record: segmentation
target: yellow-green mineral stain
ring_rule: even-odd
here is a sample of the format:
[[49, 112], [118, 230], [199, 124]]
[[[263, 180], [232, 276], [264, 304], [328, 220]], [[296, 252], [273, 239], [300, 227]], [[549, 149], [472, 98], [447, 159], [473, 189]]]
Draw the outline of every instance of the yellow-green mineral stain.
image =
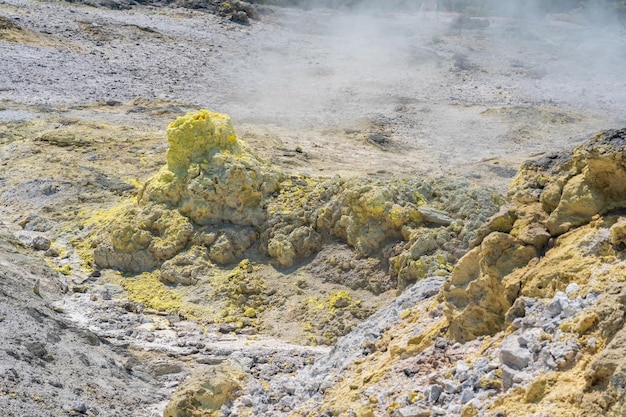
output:
[[184, 175], [191, 164], [201, 162], [214, 150], [228, 150], [234, 153], [239, 153], [240, 149], [232, 122], [228, 115], [203, 110], [180, 117], [168, 125], [166, 131], [169, 148], [166, 154], [167, 163], [170, 170], [178, 175]]
[[331, 294], [328, 298], [328, 305], [330, 309], [343, 308], [348, 307], [351, 303], [352, 300], [350, 294], [345, 291], [339, 291]]
[[154, 309], [160, 311], [167, 311], [175, 309], [180, 311], [181, 305], [181, 297], [172, 290], [166, 287], [158, 278], [158, 273], [142, 273], [139, 277], [122, 279], [119, 284], [128, 292], [128, 298], [133, 301], [143, 303], [145, 307]]

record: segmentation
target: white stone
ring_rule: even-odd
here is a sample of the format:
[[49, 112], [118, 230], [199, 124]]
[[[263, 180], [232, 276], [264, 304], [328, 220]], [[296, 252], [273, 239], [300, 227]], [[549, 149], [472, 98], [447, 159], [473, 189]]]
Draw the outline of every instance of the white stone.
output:
[[569, 284], [568, 284], [565, 290], [565, 292], [568, 296], [571, 294], [580, 290], [580, 286], [576, 283], [571, 283]]
[[526, 367], [530, 364], [532, 358], [531, 353], [527, 348], [521, 346], [515, 337], [508, 337], [502, 344], [500, 350], [500, 358], [502, 363], [512, 368], [513, 369], [520, 370]]

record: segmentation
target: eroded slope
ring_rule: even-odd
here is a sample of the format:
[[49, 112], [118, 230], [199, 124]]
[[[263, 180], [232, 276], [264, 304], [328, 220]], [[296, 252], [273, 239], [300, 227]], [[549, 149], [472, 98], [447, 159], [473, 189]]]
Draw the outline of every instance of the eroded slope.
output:
[[154, 376], [148, 372], [132, 371], [128, 365], [134, 356], [128, 349], [121, 347], [115, 349], [97, 335], [72, 323], [64, 315], [52, 308], [52, 303], [62, 298], [67, 289], [63, 276], [46, 265], [43, 260], [35, 256], [2, 226], [0, 232], [0, 331], [3, 336], [0, 341], [0, 405], [3, 415], [12, 416], [24, 415], [41, 416], [58, 415], [151, 416], [156, 404], [166, 398], [166, 392]]
[[[510, 187], [510, 203], [486, 223], [473, 249], [461, 259], [434, 299], [427, 299], [398, 309], [385, 330], [368, 334], [366, 321], [355, 334], [339, 341], [334, 352], [354, 352], [357, 345], [362, 352], [345, 362], [335, 354], [317, 360], [324, 370], [312, 374], [305, 372], [296, 381], [304, 387], [291, 396], [279, 386], [274, 389], [285, 396], [280, 402], [296, 409], [295, 415], [405, 416], [410, 415], [515, 416], [548, 415], [621, 416], [626, 412], [623, 338], [626, 315], [626, 289], [623, 210], [626, 206], [624, 188], [626, 129], [600, 132], [573, 151], [526, 163]], [[277, 406], [264, 415], [271, 415], [282, 407]], [[380, 326], [380, 316], [369, 327]], [[413, 292], [427, 284], [417, 283]]]

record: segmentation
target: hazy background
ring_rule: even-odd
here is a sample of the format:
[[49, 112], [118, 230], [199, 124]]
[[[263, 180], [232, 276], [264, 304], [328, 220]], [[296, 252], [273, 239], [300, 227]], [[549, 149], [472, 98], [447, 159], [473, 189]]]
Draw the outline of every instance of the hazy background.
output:
[[[373, 171], [398, 166], [404, 157], [403, 174], [419, 169], [428, 172], [510, 155], [508, 174], [513, 171], [521, 159], [550, 150], [570, 148], [596, 130], [626, 126], [626, 31], [617, 18], [624, 4], [612, 2], [533, 2], [443, 1], [439, 13], [419, 13], [420, 2], [333, 2], [336, 8], [323, 7], [323, 1], [309, 1], [304, 8], [260, 8], [258, 19], [242, 25], [229, 21], [228, 17], [182, 7], [143, 8], [139, 6], [128, 11], [69, 6], [63, 2], [38, 2], [27, 0], [7, 0], [14, 4], [6, 15], [32, 29], [33, 43], [17, 44], [0, 41], [0, 52], [4, 58], [0, 76], [1, 98], [38, 105], [82, 105], [86, 103], [126, 103], [134, 99], [162, 100], [229, 113], [242, 134], [249, 133], [249, 138], [272, 138], [271, 148], [304, 149], [328, 170], [353, 169], [356, 151], [363, 151], [362, 165], [380, 164]], [[388, 160], [377, 154], [375, 162], [367, 154], [382, 149]]]
[[[490, 186], [498, 182], [489, 176], [490, 172], [499, 177], [505, 185], [523, 160], [549, 152], [572, 148], [597, 130], [626, 126], [626, 34], [621, 23], [607, 12], [605, 22], [598, 19], [613, 5], [605, 4], [595, 10], [555, 3], [551, 5], [526, 2], [455, 2], [454, 8], [471, 12], [471, 19], [448, 9], [422, 14], [418, 2], [357, 2], [329, 2], [339, 8], [318, 7], [323, 2], [305, 2], [309, 7], [284, 9], [270, 16], [271, 29], [253, 25], [246, 56], [235, 60], [237, 66], [226, 70], [234, 88], [213, 103], [233, 117], [244, 132], [265, 132], [267, 138], [281, 138], [286, 148], [304, 143], [319, 144], [320, 157], [335, 153], [338, 166], [349, 168], [350, 164], [378, 163], [380, 168], [412, 174], [452, 172], [483, 180]], [[382, 142], [388, 159], [369, 160], [350, 156], [352, 149], [375, 148]]]
[[[326, 125], [337, 126], [364, 117], [385, 119], [389, 122], [420, 124], [420, 102], [432, 105], [553, 105], [576, 109], [592, 109], [617, 113], [626, 106], [626, 33], [617, 18], [616, 10], [626, 10], [624, 2], [559, 0], [542, 1], [449, 0], [439, 2], [440, 13], [419, 13], [420, 1], [398, 0], [381, 2], [365, 0], [339, 1], [270, 0], [265, 2], [296, 5], [308, 10], [285, 10], [276, 20], [279, 24], [279, 30], [252, 37], [252, 53], [244, 60], [245, 70], [237, 75], [232, 93], [223, 99], [227, 111], [254, 121], [306, 126]], [[458, 24], [458, 11], [468, 12], [486, 26], [481, 28], [464, 27]]]
[[[626, 18], [626, 5], [625, 1], [607, 0], [442, 0], [438, 2], [441, 10], [479, 15], [494, 14], [508, 16], [521, 16], [538, 15], [548, 13], [581, 13], [593, 18], [597, 13], [601, 18], [618, 15], [622, 18]], [[251, 3], [268, 4], [306, 8], [326, 7], [341, 8], [368, 7], [373, 8], [402, 10], [419, 9], [422, 2], [421, 0], [388, 0], [384, 1], [368, 0], [252, 0]]]
[[[506, 16], [524, 17], [545, 15], [547, 13], [569, 13], [583, 15], [587, 18], [593, 20], [604, 21], [608, 18], [614, 18], [626, 20], [626, 2], [615, 0], [443, 0], [438, 2], [440, 9], [455, 12], [466, 13], [477, 16], [491, 14]], [[419, 9], [422, 1], [418, 0], [388, 0], [384, 1], [368, 0], [252, 0], [251, 3], [268, 4], [306, 8], [326, 7], [341, 8], [348, 8], [363, 7], [393, 10], [406, 10]]]

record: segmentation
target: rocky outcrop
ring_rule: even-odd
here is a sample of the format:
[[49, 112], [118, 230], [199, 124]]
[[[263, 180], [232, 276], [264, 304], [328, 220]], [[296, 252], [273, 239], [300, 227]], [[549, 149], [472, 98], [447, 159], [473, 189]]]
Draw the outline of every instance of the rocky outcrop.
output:
[[[442, 289], [439, 299], [445, 303], [445, 313], [449, 324], [447, 335], [457, 341], [466, 342], [483, 335], [497, 336], [503, 330], [514, 331], [515, 339], [507, 338], [500, 347], [503, 377], [503, 390], [532, 381], [523, 400], [529, 403], [551, 402], [555, 415], [566, 409], [577, 409], [584, 415], [623, 415], [625, 391], [622, 386], [623, 370], [609, 358], [615, 358], [615, 339], [623, 332], [624, 318], [623, 288], [624, 282], [623, 210], [626, 206], [626, 129], [598, 133], [570, 154], [562, 153], [524, 164], [510, 188], [510, 205], [489, 221], [481, 233], [487, 235], [460, 262]], [[532, 321], [527, 302], [546, 299], [546, 318], [541, 326]], [[527, 371], [543, 361], [540, 369], [556, 372], [543, 378]], [[525, 335], [535, 329], [534, 343]], [[520, 400], [518, 396], [511, 394], [512, 401]], [[570, 392], [578, 393], [575, 401]]]
[[303, 178], [292, 178], [282, 184], [280, 195], [269, 203], [270, 218], [261, 238], [267, 245], [268, 254], [276, 256], [282, 266], [289, 266], [302, 257], [318, 251], [323, 240], [336, 239], [347, 242], [359, 257], [382, 256], [389, 259], [389, 272], [398, 282], [400, 288], [427, 276], [446, 275], [458, 258], [475, 238], [477, 229], [487, 214], [495, 212], [498, 201], [493, 195], [475, 188], [462, 179], [398, 179], [386, 181], [335, 178], [327, 180], [315, 180]]
[[586, 406], [593, 409], [596, 414], [608, 413], [604, 415], [618, 416], [626, 414], [626, 402], [624, 398], [626, 390], [626, 363], [624, 359], [626, 340], [626, 330], [623, 326], [615, 335], [611, 341], [606, 347], [590, 364], [584, 375], [586, 383], [585, 387], [586, 397]]
[[[626, 129], [599, 133], [569, 154], [565, 153], [525, 164], [511, 186], [510, 202], [478, 231], [473, 248], [460, 260], [435, 297], [406, 300], [403, 296], [339, 341], [332, 352], [292, 380], [279, 382], [263, 395], [275, 395], [281, 398], [276, 406], [254, 408], [256, 416], [283, 415], [288, 408], [293, 416], [320, 414], [370, 416], [428, 415], [435, 416], [458, 415], [462, 416], [543, 415], [620, 416], [626, 411], [624, 326], [626, 322], [626, 258], [623, 232], [626, 194], [621, 191], [626, 168], [622, 163], [625, 148]], [[405, 295], [420, 293], [431, 280], [422, 280], [406, 291]], [[596, 213], [588, 209], [592, 199]]]
[[447, 305], [446, 313], [450, 321], [450, 335], [459, 341], [470, 340], [479, 335], [493, 334], [505, 328], [507, 312], [518, 296], [550, 297], [557, 291], [563, 291], [569, 283], [586, 284], [606, 257], [618, 257], [623, 219], [618, 215], [601, 216], [626, 207], [626, 129], [598, 133], [570, 154], [555, 155], [525, 164], [511, 185], [510, 194], [511, 204], [490, 220], [483, 229], [482, 234], [486, 235], [475, 248], [462, 259], [443, 289], [442, 299]]
[[[315, 282], [299, 280], [297, 294], [304, 296], [291, 314], [303, 321], [303, 328], [311, 330], [311, 343], [330, 343], [372, 312], [372, 305], [362, 305], [354, 290], [365, 289], [377, 296], [393, 288], [401, 290], [428, 276], [445, 276], [478, 236], [478, 227], [497, 210], [499, 198], [460, 179], [425, 179], [315, 178], [286, 174], [263, 161], [236, 135], [229, 116], [201, 110], [178, 118], [167, 127], [167, 165], [143, 185], [134, 200], [94, 216], [91, 246], [95, 267], [117, 269], [131, 274], [148, 273], [123, 284], [133, 299], [156, 307], [184, 309], [188, 313], [227, 322], [237, 326], [262, 326], [263, 312], [281, 304], [294, 295], [283, 286], [266, 282], [268, 274], [251, 265], [242, 276], [238, 263], [272, 265], [284, 270], [311, 262], [309, 269], [317, 281], [332, 282], [342, 286], [329, 291], [334, 294], [346, 291], [351, 301], [344, 307], [331, 306], [311, 288]], [[241, 277], [257, 283], [262, 292], [251, 294], [238, 292]], [[190, 292], [176, 286], [202, 286], [203, 297], [212, 300], [210, 307]], [[351, 253], [325, 251], [318, 262], [312, 261], [323, 249], [347, 244]], [[154, 289], [155, 277], [165, 285]], [[156, 300], [155, 294], [163, 294], [165, 301]], [[222, 267], [233, 268], [230, 273]]]
[[517, 296], [518, 287], [514, 286], [510, 287], [503, 284], [503, 278], [518, 268], [524, 267], [530, 260], [537, 256], [537, 251], [533, 246], [527, 245], [509, 234], [498, 232], [493, 232], [484, 239], [480, 246], [474, 249], [463, 258], [453, 272], [451, 278], [445, 283], [442, 294], [449, 307], [453, 306], [446, 311], [450, 321], [450, 334], [456, 339], [462, 341], [471, 340], [482, 334], [492, 334], [502, 329], [506, 312], [512, 305]]

